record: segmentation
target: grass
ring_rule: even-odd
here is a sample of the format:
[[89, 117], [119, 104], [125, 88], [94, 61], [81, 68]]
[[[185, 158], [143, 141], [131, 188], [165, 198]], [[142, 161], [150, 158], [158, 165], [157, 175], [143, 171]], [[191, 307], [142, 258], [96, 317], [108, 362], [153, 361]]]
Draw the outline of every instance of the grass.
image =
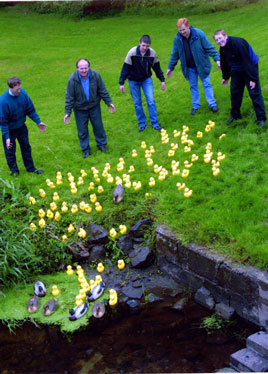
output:
[[[20, 7], [0, 8], [1, 41], [0, 92], [7, 90], [6, 81], [11, 76], [20, 76], [23, 86], [31, 97], [41, 118], [49, 126], [45, 134], [39, 132], [31, 119], [27, 120], [34, 161], [37, 167], [44, 169], [44, 175], [29, 175], [23, 168], [21, 155], [16, 152], [21, 175], [11, 179], [1, 147], [0, 188], [4, 189], [4, 182], [12, 181], [14, 188], [9, 192], [10, 202], [6, 198], [8, 192], [3, 192], [1, 218], [8, 221], [11, 232], [19, 227], [36, 249], [40, 246], [50, 251], [49, 258], [43, 262], [52, 263], [54, 254], [58, 261], [65, 251], [60, 237], [67, 232], [68, 224], [73, 223], [77, 230], [70, 239], [77, 238], [78, 229], [92, 222], [104, 225], [108, 230], [113, 227], [118, 230], [120, 224], [126, 224], [128, 228], [138, 219], [152, 217], [156, 223], [166, 223], [185, 243], [194, 241], [232, 257], [238, 261], [267, 269], [268, 257], [268, 242], [267, 227], [268, 213], [267, 200], [268, 196], [267, 133], [256, 126], [255, 116], [249, 96], [245, 92], [242, 109], [242, 119], [233, 126], [226, 125], [230, 109], [230, 89], [221, 86], [221, 75], [213, 62], [211, 79], [220, 112], [213, 114], [209, 111], [201, 88], [201, 111], [190, 118], [191, 102], [188, 84], [177, 66], [172, 79], [167, 79], [167, 89], [162, 93], [160, 82], [153, 76], [155, 96], [160, 124], [166, 129], [170, 139], [168, 144], [161, 144], [161, 135], [151, 129], [149, 125], [144, 133], [139, 134], [132, 100], [126, 82], [126, 93], [123, 97], [119, 90], [118, 78], [126, 53], [132, 46], [137, 45], [142, 34], [149, 33], [152, 39], [152, 45], [160, 59], [162, 70], [166, 71], [173, 41], [176, 31], [176, 17], [165, 15], [160, 17], [151, 15], [123, 16], [96, 20], [88, 18], [78, 20], [54, 14], [45, 15], [35, 14]], [[100, 73], [116, 107], [116, 114], [110, 115], [106, 106], [102, 104], [102, 114], [108, 140], [108, 152], [102, 153], [97, 150], [91, 128], [90, 137], [92, 156], [84, 160], [79, 146], [73, 115], [69, 127], [63, 124], [65, 90], [68, 78], [75, 69], [75, 61], [81, 57], [87, 57], [91, 62], [91, 67]], [[267, 2], [263, 0], [238, 9], [206, 15], [191, 15], [190, 24], [203, 30], [211, 41], [214, 30], [222, 27], [231, 35], [244, 37], [260, 57], [259, 67], [264, 99], [267, 104], [267, 80], [268, 76], [266, 15], [268, 6]], [[47, 209], [55, 191], [59, 193], [58, 212], [63, 200], [71, 205], [83, 201], [89, 203], [88, 185], [91, 181], [103, 185], [104, 193], [97, 195], [103, 211], [87, 214], [80, 210], [75, 216], [70, 213], [62, 214], [61, 222], [49, 221], [49, 228], [59, 240], [50, 241], [48, 231], [39, 228], [33, 233], [24, 229], [32, 222], [38, 225], [38, 209]], [[101, 175], [106, 162], [111, 164], [111, 174], [121, 176], [134, 164], [135, 170], [131, 175], [131, 181], [141, 181], [143, 187], [138, 191], [126, 189], [123, 202], [115, 206], [112, 201], [112, 192], [115, 186], [108, 183]], [[152, 156], [154, 164], [162, 165], [170, 172], [164, 181], [159, 181], [152, 167], [147, 166], [141, 141], [154, 146], [156, 151]], [[216, 177], [212, 176], [211, 165], [203, 163], [203, 155], [208, 142], [212, 143], [213, 159], [219, 151], [226, 155], [220, 166], [221, 173]], [[180, 161], [180, 170], [185, 160], [189, 160], [193, 152], [200, 157], [191, 168], [189, 177], [173, 176], [171, 170], [171, 160]], [[179, 138], [173, 138], [173, 130], [182, 130], [183, 124], [189, 127], [188, 133], [194, 144], [190, 153], [185, 153]], [[71, 172], [77, 180], [82, 168], [87, 174], [76, 195], [71, 194], [66, 173]], [[55, 183], [58, 170], [63, 174], [63, 184], [51, 190], [46, 184], [47, 177]], [[185, 198], [176, 186], [179, 181], [194, 191], [190, 198]], [[179, 142], [179, 147], [174, 158], [168, 157], [171, 142]], [[124, 172], [117, 172], [116, 166], [120, 157], [125, 158]], [[207, 134], [204, 129], [209, 120], [215, 121], [215, 127]], [[100, 182], [95, 181], [91, 170], [93, 166], [99, 170]], [[156, 186], [149, 189], [148, 182], [151, 175], [156, 178]], [[13, 199], [20, 194], [20, 203], [11, 209]], [[28, 196], [35, 196], [37, 203], [29, 207]], [[39, 188], [44, 188], [47, 194], [43, 200], [39, 196]], [[16, 216], [19, 209], [27, 209], [27, 214]], [[131, 149], [137, 149], [138, 157], [132, 158]], [[196, 138], [197, 131], [203, 131], [204, 135], [201, 139]], [[43, 269], [37, 261], [36, 269]], [[219, 141], [219, 136], [224, 133], [225, 137]], [[146, 198], [145, 193], [153, 194]]]

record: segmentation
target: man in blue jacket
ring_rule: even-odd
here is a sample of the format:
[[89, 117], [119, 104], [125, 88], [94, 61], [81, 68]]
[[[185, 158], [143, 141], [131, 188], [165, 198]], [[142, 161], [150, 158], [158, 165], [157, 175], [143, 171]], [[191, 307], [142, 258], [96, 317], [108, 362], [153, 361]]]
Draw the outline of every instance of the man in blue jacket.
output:
[[108, 107], [110, 113], [115, 112], [115, 107], [112, 103], [111, 98], [99, 73], [91, 69], [89, 61], [87, 59], [81, 58], [76, 63], [76, 67], [77, 69], [69, 78], [66, 90], [65, 101], [65, 110], [64, 123], [69, 125], [72, 109], [74, 112], [80, 145], [84, 158], [90, 157], [91, 152], [89, 142], [89, 137], [88, 122], [91, 122], [97, 146], [101, 152], [106, 152], [107, 139], [102, 120], [100, 102], [102, 99]]
[[143, 35], [140, 40], [139, 46], [136, 46], [130, 49], [125, 59], [121, 72], [119, 81], [121, 94], [125, 93], [124, 81], [128, 79], [130, 91], [132, 96], [139, 127], [139, 132], [145, 131], [146, 125], [146, 117], [142, 106], [141, 89], [143, 90], [146, 99], [151, 125], [154, 130], [159, 131], [161, 130], [158, 120], [156, 106], [153, 93], [152, 70], [154, 70], [157, 77], [161, 82], [161, 89], [165, 91], [165, 80], [164, 75], [160, 67], [160, 63], [154, 50], [150, 48], [151, 40], [149, 35]]
[[21, 88], [21, 83], [20, 79], [16, 77], [13, 77], [8, 80], [8, 85], [9, 89], [1, 95], [0, 100], [0, 128], [1, 126], [3, 144], [6, 158], [10, 171], [10, 175], [18, 175], [19, 171], [16, 159], [16, 138], [20, 145], [23, 160], [26, 170], [33, 173], [40, 174], [44, 171], [35, 168], [31, 153], [31, 147], [29, 143], [28, 130], [25, 123], [27, 114], [38, 126], [39, 131], [45, 132], [47, 125], [40, 121], [39, 117], [35, 110], [34, 105], [24, 89]]
[[247, 87], [249, 95], [252, 101], [257, 118], [257, 122], [260, 127], [264, 127], [266, 120], [266, 116], [263, 98], [262, 96], [259, 78], [258, 67], [259, 56], [255, 54], [253, 50], [246, 40], [242, 38], [229, 36], [222, 30], [217, 30], [214, 34], [214, 38], [216, 42], [220, 47], [220, 58], [222, 74], [222, 84], [223, 86], [227, 85], [231, 76], [231, 115], [228, 121], [228, 125], [241, 117], [240, 109], [242, 102], [243, 94], [245, 86]]
[[172, 77], [172, 72], [180, 59], [182, 72], [184, 76], [189, 82], [192, 100], [192, 108], [191, 115], [194, 115], [200, 107], [200, 95], [198, 87], [198, 77], [200, 77], [208, 105], [212, 112], [217, 112], [218, 108], [214, 97], [213, 90], [210, 80], [211, 63], [209, 57], [211, 56], [220, 68], [220, 58], [216, 49], [207, 38], [203, 31], [190, 26], [187, 18], [180, 18], [177, 22], [178, 32], [174, 39], [173, 46], [167, 70], [167, 77]]

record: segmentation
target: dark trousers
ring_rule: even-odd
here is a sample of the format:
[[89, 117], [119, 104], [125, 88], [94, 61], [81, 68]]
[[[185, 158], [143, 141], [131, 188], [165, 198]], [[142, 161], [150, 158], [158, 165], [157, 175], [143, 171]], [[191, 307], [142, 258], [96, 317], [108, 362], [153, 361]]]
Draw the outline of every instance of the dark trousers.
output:
[[[266, 120], [266, 116], [263, 98], [262, 96], [259, 78], [254, 89], [250, 89], [250, 80], [247, 74], [243, 72], [233, 71], [231, 77], [231, 106], [232, 104], [231, 112], [231, 116], [236, 119], [241, 118], [240, 108], [242, 103], [243, 93], [246, 85], [250, 98], [251, 98], [256, 115], [258, 121]], [[256, 65], [256, 70], [258, 75], [258, 65]]]
[[17, 165], [16, 156], [16, 138], [19, 143], [24, 164], [27, 171], [33, 171], [35, 168], [32, 157], [31, 152], [31, 147], [29, 143], [28, 130], [25, 124], [23, 126], [17, 129], [9, 129], [10, 141], [12, 145], [12, 149], [7, 149], [6, 142], [2, 136], [4, 148], [6, 158], [9, 169], [13, 172], [18, 172], [19, 170]]
[[79, 111], [75, 110], [74, 112], [76, 123], [80, 145], [82, 151], [90, 151], [89, 140], [88, 121], [90, 120], [95, 138], [97, 146], [103, 146], [107, 144], [106, 134], [103, 125], [101, 115], [101, 110], [100, 105], [98, 105], [87, 111]]

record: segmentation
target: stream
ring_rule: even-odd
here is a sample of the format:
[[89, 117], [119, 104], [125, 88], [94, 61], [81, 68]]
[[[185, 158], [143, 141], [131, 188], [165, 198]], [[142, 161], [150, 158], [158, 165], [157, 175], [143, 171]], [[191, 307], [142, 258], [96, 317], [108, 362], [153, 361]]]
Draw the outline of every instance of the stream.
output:
[[197, 373], [214, 372], [228, 365], [230, 354], [244, 347], [247, 336], [257, 331], [257, 327], [249, 324], [239, 318], [230, 326], [210, 334], [204, 329], [199, 327], [203, 318], [209, 316], [208, 311], [190, 299], [184, 309], [179, 311], [172, 308], [171, 300], [167, 299], [161, 301], [149, 303], [137, 310], [131, 310], [126, 306], [120, 306], [109, 315], [105, 314], [101, 319], [95, 319], [85, 330], [79, 331], [72, 335], [64, 335], [55, 327], [37, 327], [29, 322], [16, 329], [15, 334], [11, 334], [6, 326], [0, 324], [0, 350], [1, 374], [49, 374], [115, 374], [138, 373]]

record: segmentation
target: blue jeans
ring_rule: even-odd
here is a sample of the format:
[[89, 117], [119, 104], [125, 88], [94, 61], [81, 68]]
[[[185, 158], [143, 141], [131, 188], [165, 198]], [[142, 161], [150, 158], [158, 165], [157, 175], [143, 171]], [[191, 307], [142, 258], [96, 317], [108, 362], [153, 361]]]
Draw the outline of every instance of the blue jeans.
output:
[[[197, 109], [201, 106], [200, 101], [200, 95], [198, 87], [198, 73], [196, 68], [188, 68], [189, 79], [188, 80], [190, 85], [190, 89], [192, 98], [192, 107], [193, 109]], [[210, 75], [208, 75], [208, 76], [202, 79], [200, 78], [203, 85], [204, 93], [207, 101], [210, 108], [214, 107], [216, 105], [216, 101], [213, 94], [213, 90], [212, 86], [210, 82]]]
[[83, 152], [86, 151], [90, 151], [89, 140], [89, 134], [88, 125], [89, 119], [91, 123], [97, 146], [102, 146], [107, 144], [106, 134], [104, 129], [102, 120], [101, 115], [101, 109], [99, 104], [87, 111], [75, 110], [74, 111], [78, 135], [80, 143], [80, 146]]
[[146, 126], [146, 117], [143, 110], [141, 94], [141, 87], [143, 91], [146, 99], [149, 115], [150, 121], [153, 128], [159, 126], [159, 124], [157, 116], [157, 112], [154, 98], [153, 93], [153, 85], [152, 78], [150, 77], [145, 80], [140, 82], [136, 81], [129, 80], [129, 84], [130, 90], [134, 104], [136, 115], [138, 122], [139, 127], [141, 128]]

